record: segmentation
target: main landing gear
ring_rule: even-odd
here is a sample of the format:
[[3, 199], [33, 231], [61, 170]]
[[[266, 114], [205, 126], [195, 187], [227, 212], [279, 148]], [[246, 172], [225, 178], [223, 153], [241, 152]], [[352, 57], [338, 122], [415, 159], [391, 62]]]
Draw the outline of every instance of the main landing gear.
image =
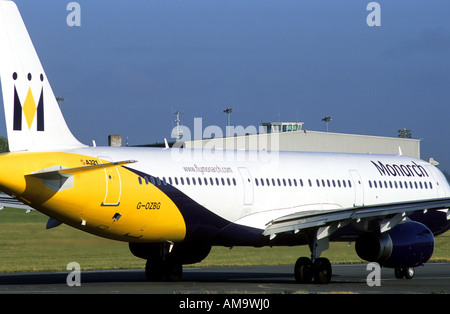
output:
[[304, 284], [311, 283], [313, 279], [315, 283], [327, 284], [330, 282], [332, 274], [332, 270], [330, 261], [326, 258], [316, 258], [313, 263], [311, 259], [304, 257], [300, 257], [297, 261], [295, 265], [294, 271], [295, 279], [298, 283], [302, 283]]
[[328, 237], [322, 237], [318, 239], [318, 232], [314, 232], [308, 235], [309, 241], [309, 245], [311, 252], [311, 259], [306, 257], [300, 257], [297, 261], [294, 268], [294, 272], [295, 280], [299, 283], [305, 284], [310, 283], [314, 280], [314, 282], [323, 284], [327, 284], [331, 281], [332, 271], [331, 265], [330, 261], [326, 258], [320, 258], [320, 253], [329, 248], [329, 241]]
[[172, 282], [181, 280], [183, 269], [181, 262], [180, 262], [175, 259], [170, 258], [166, 259], [154, 257], [154, 258], [147, 260], [145, 268], [145, 273], [147, 281], [170, 281]]
[[129, 243], [130, 251], [137, 257], [142, 258], [147, 260], [145, 268], [145, 273], [147, 281], [177, 281], [181, 280], [183, 269], [182, 265], [183, 261], [179, 254], [175, 254], [175, 250], [172, 243], [158, 243], [154, 244], [142, 243]]
[[205, 258], [209, 253], [211, 249], [211, 245], [208, 243], [198, 243], [197, 242], [176, 244], [168, 241], [161, 243], [129, 243], [130, 251], [137, 257], [147, 260], [145, 268], [145, 274], [148, 281], [177, 281], [181, 280], [184, 264], [191, 264], [199, 262]]

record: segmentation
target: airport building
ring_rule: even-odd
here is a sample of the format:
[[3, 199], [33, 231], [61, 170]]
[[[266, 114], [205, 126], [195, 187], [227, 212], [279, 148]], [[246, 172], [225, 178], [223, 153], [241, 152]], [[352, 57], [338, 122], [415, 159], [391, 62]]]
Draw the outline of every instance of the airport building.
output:
[[297, 151], [322, 152], [362, 153], [385, 154], [399, 154], [400, 150], [403, 155], [420, 158], [420, 140], [408, 138], [390, 137], [336, 133], [328, 132], [310, 131], [303, 128], [303, 122], [271, 122], [262, 124], [264, 131], [257, 134], [236, 135], [222, 138], [217, 138], [187, 141], [184, 143], [184, 147], [189, 148], [243, 149], [248, 150], [266, 150]]

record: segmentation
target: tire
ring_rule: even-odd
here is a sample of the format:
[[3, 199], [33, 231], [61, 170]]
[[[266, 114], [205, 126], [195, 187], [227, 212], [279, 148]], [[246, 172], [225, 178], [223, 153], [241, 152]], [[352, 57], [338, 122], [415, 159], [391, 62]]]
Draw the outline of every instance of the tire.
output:
[[158, 282], [163, 280], [163, 274], [164, 276], [162, 260], [158, 259], [148, 259], [146, 263], [145, 269], [145, 273], [147, 281], [154, 281]]
[[165, 279], [166, 281], [175, 282], [180, 281], [182, 277], [183, 269], [182, 264], [176, 261], [170, 261], [170, 260], [165, 263], [164, 268], [164, 273]]
[[317, 283], [323, 284], [327, 284], [331, 281], [332, 271], [331, 264], [327, 258], [317, 258], [315, 262], [313, 267], [314, 269], [314, 281]]
[[405, 275], [404, 269], [399, 267], [397, 267], [396, 269], [395, 267], [394, 273], [396, 278], [399, 279], [403, 279]]
[[310, 259], [306, 257], [300, 257], [296, 262], [294, 270], [295, 279], [297, 283], [305, 284], [310, 283], [311, 283], [313, 276], [312, 268], [312, 263]]
[[410, 268], [405, 268], [404, 270], [404, 274], [406, 279], [412, 279], [414, 277], [415, 273], [415, 269], [412, 267], [408, 267]]

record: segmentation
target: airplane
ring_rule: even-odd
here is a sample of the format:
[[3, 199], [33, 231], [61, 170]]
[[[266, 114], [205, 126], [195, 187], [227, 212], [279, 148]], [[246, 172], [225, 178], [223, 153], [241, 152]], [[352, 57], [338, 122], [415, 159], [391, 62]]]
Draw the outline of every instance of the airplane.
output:
[[450, 188], [443, 174], [434, 166], [422, 160], [398, 154], [389, 155], [269, 151], [205, 150], [178, 148], [112, 147], [88, 146], [79, 142], [69, 130], [16, 4], [11, 1], [0, 0], [0, 76], [10, 152], [0, 155], [0, 190], [23, 204], [49, 216], [48, 229], [62, 223], [98, 236], [128, 243], [132, 254], [146, 260], [145, 273], [148, 281], [181, 280], [184, 265], [200, 262], [209, 254], [212, 246], [310, 246], [311, 257], [299, 257], [294, 267], [294, 279], [300, 283], [316, 282], [326, 284], [332, 280], [331, 262], [322, 255], [333, 241], [355, 242], [356, 252], [362, 259], [392, 268], [397, 278], [412, 278], [416, 267], [423, 265], [431, 258], [434, 248], [434, 238], [450, 229]]

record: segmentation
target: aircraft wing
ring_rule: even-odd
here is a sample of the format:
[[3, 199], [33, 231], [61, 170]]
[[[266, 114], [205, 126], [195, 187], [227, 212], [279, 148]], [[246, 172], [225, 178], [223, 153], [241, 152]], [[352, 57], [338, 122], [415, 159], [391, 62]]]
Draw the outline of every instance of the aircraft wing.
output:
[[273, 220], [268, 223], [263, 234], [273, 239], [278, 234], [288, 232], [292, 232], [296, 233], [302, 230], [313, 228], [317, 228], [317, 239], [325, 238], [330, 235], [335, 231], [351, 222], [361, 225], [364, 230], [364, 225], [373, 227], [374, 221], [380, 232], [386, 231], [392, 228], [400, 222], [411, 213], [416, 211], [439, 210], [443, 211], [447, 213], [447, 219], [450, 220], [450, 198], [437, 199], [396, 203], [392, 203], [381, 205], [354, 207], [346, 209], [331, 210], [325, 211], [310, 211], [300, 212], [280, 217]]
[[26, 209], [26, 212], [30, 212], [28, 211], [35, 210], [33, 208], [27, 205], [26, 205], [17, 199], [13, 197], [3, 193], [0, 193], [0, 210], [6, 207], [24, 209]]

